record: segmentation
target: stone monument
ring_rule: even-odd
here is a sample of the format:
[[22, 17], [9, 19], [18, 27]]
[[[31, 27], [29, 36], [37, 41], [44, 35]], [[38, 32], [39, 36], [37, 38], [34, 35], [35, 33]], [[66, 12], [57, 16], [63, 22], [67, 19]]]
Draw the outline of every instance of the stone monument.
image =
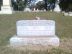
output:
[[31, 9], [27, 7], [24, 9], [24, 12], [31, 12]]
[[54, 11], [58, 13], [58, 12], [62, 11], [61, 10], [59, 6], [59, 0], [57, 0], [56, 4], [55, 5]]
[[72, 16], [72, 12], [64, 12], [64, 14], [63, 12], [64, 16]]
[[59, 46], [59, 39], [55, 34], [55, 21], [51, 20], [20, 20], [16, 22], [17, 34], [15, 35], [11, 38], [10, 39], [10, 45], [13, 46], [18, 46], [31, 45], [48, 45], [55, 46]]
[[72, 16], [72, 12], [69, 12], [69, 16]]
[[2, 4], [0, 14], [12, 14], [12, 9], [11, 4], [11, 0], [3, 0], [3, 6]]

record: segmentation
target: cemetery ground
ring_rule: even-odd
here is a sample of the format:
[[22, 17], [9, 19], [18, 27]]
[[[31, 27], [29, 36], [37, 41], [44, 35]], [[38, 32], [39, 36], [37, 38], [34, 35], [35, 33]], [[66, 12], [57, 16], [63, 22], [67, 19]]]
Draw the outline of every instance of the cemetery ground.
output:
[[[27, 13], [21, 12], [17, 12], [11, 15], [0, 15], [0, 54], [72, 54], [72, 17], [68, 16], [64, 16], [62, 13], [48, 12], [41, 12], [37, 13], [33, 12], [32, 13], [26, 12]], [[16, 47], [17, 48], [10, 47], [9, 42], [9, 40], [12, 36], [16, 34], [16, 21], [21, 20], [31, 20], [35, 19], [36, 16], [40, 17], [41, 19], [54, 20], [55, 20], [56, 24], [56, 34], [60, 39], [60, 46], [58, 47], [44, 46], [39, 45], [37, 46], [30, 46]]]

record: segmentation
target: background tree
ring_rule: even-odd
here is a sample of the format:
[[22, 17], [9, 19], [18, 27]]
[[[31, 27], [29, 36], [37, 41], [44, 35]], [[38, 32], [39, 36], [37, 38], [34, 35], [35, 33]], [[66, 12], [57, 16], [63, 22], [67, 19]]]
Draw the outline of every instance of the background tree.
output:
[[45, 8], [45, 2], [44, 1], [40, 1], [36, 4], [36, 8], [40, 10], [46, 9]]
[[0, 0], [0, 9], [1, 11], [2, 1], [2, 0]]
[[27, 0], [15, 0], [17, 1], [12, 0], [12, 5], [14, 10], [23, 11], [26, 6], [27, 2]]
[[65, 9], [65, 12], [68, 7], [68, 5], [69, 1], [65, 0], [60, 0], [60, 5], [59, 3], [61, 10], [63, 10], [64, 11]]
[[62, 11], [67, 11], [65, 12], [72, 11], [72, 0], [60, 0], [60, 4], [59, 4]]
[[54, 9], [56, 0], [44, 0], [45, 4], [45, 9], [47, 10]]

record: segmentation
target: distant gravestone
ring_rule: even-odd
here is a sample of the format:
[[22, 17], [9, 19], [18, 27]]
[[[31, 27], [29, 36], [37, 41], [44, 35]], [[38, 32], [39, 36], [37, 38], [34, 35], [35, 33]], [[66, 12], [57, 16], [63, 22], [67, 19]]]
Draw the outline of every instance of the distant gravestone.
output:
[[51, 20], [20, 20], [19, 22], [18, 20], [16, 24], [17, 28], [17, 35], [16, 35], [10, 39], [10, 45], [14, 46], [12, 45], [16, 46], [14, 45], [18, 46], [29, 45], [33, 44], [36, 45], [38, 44], [42, 45], [46, 45], [59, 46], [59, 39], [55, 34], [55, 21]]
[[31, 9], [26, 7], [24, 10], [24, 12], [31, 12]]
[[62, 11], [61, 10], [59, 6], [59, 0], [57, 0], [56, 4], [55, 5], [54, 11], [58, 13], [58, 12]]
[[3, 0], [3, 6], [2, 4], [0, 14], [12, 14], [12, 9], [11, 4], [11, 0]]
[[11, 1], [9, 0], [3, 0], [3, 5], [11, 5]]
[[64, 12], [64, 16], [72, 16], [72, 12]]
[[72, 12], [69, 12], [69, 16], [72, 16]]

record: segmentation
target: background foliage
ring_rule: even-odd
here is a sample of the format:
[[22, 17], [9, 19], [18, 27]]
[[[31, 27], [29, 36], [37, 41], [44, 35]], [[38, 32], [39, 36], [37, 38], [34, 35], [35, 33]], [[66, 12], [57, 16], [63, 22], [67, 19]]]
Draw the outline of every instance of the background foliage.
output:
[[[18, 0], [14, 1], [16, 0], [11, 0], [13, 8], [15, 11], [23, 11], [26, 6], [27, 6], [28, 0]], [[72, 0], [60, 0], [60, 3], [59, 3], [61, 10], [66, 11], [72, 11]], [[33, 7], [38, 7], [38, 9], [42, 9], [45, 8], [47, 10], [51, 8], [49, 7], [48, 6], [48, 5], [53, 3], [56, 4], [54, 3], [58, 0], [43, 0], [45, 3], [38, 2], [37, 4], [38, 5]], [[0, 10], [2, 5], [2, 0], [0, 0]], [[32, 0], [30, 0], [30, 1], [31, 1]], [[50, 6], [51, 6], [52, 5], [50, 5]]]

